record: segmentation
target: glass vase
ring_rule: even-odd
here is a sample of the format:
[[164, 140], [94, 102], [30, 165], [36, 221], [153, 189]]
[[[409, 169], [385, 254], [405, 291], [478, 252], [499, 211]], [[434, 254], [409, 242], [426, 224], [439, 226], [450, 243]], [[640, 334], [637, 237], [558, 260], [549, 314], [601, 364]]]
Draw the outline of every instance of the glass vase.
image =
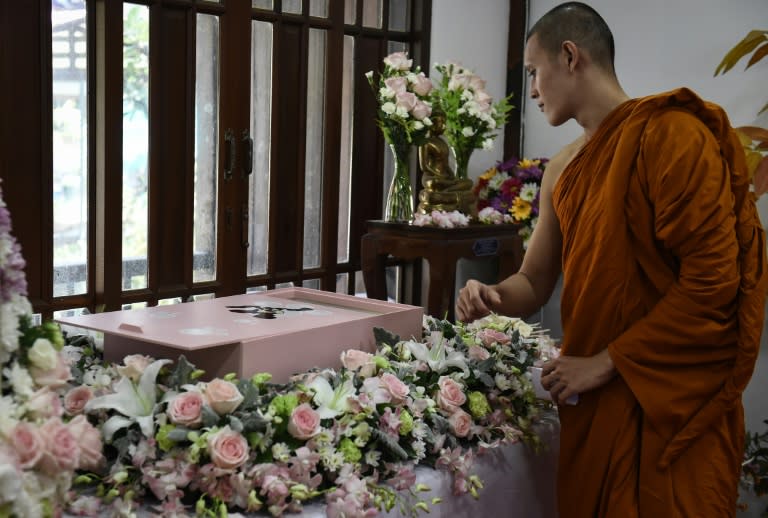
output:
[[399, 144], [390, 143], [390, 148], [392, 152], [394, 161], [394, 171], [387, 197], [384, 216], [385, 221], [392, 222], [409, 222], [413, 219], [414, 204], [411, 184], [410, 171], [410, 144], [405, 143]]
[[468, 165], [473, 150], [472, 148], [466, 149], [457, 146], [451, 148], [455, 161], [455, 178], [464, 179], [468, 178]]

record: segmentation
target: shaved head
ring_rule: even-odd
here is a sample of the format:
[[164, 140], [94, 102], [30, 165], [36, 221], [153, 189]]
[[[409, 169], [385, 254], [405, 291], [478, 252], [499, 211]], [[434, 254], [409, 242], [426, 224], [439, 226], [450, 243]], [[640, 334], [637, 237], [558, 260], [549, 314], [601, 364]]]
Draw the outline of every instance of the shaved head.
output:
[[615, 73], [614, 64], [615, 48], [612, 34], [604, 19], [591, 7], [581, 2], [566, 2], [553, 8], [538, 20], [530, 30], [525, 41], [536, 35], [539, 46], [549, 54], [553, 56], [560, 52], [562, 43], [570, 40], [587, 53], [595, 64], [607, 71]]

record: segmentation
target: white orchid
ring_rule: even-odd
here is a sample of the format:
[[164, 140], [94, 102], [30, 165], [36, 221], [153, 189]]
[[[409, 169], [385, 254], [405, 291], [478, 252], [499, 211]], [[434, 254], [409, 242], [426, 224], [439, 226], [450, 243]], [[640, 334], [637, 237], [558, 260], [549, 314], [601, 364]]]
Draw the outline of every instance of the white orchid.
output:
[[318, 405], [317, 412], [321, 419], [332, 418], [350, 410], [348, 398], [356, 395], [356, 390], [351, 379], [345, 378], [344, 382], [334, 389], [325, 377], [317, 376], [307, 387], [315, 392], [313, 400]]
[[432, 332], [429, 341], [432, 347], [428, 347], [427, 344], [414, 341], [407, 341], [406, 345], [415, 358], [428, 364], [428, 365], [433, 372], [440, 373], [451, 367], [455, 367], [463, 371], [464, 375], [468, 375], [469, 371], [464, 354], [448, 347], [447, 341], [439, 331]]
[[155, 361], [146, 367], [137, 383], [124, 376], [114, 385], [114, 393], [95, 398], [88, 402], [85, 408], [86, 412], [102, 409], [114, 410], [122, 414], [110, 417], [103, 426], [102, 432], [106, 441], [110, 442], [115, 432], [130, 425], [136, 421], [139, 425], [145, 437], [152, 437], [154, 433], [154, 411], [157, 404], [157, 395], [156, 378], [162, 366], [171, 363], [171, 360], [166, 359]]

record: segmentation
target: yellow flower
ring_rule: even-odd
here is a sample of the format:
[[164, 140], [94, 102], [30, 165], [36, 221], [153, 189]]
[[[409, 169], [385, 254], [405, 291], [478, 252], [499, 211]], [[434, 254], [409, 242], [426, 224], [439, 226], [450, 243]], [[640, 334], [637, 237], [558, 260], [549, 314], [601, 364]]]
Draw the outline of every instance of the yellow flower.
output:
[[484, 173], [480, 176], [480, 179], [488, 180], [497, 174], [498, 171], [497, 171], [496, 167], [492, 167], [489, 169]]
[[530, 202], [526, 201], [519, 197], [516, 197], [513, 202], [513, 204], [509, 211], [513, 216], [516, 222], [524, 221], [530, 217], [532, 207]]
[[523, 158], [525, 159], [520, 160], [517, 166], [520, 169], [525, 169], [534, 166], [538, 167], [540, 163], [539, 159], [530, 160], [532, 159]]

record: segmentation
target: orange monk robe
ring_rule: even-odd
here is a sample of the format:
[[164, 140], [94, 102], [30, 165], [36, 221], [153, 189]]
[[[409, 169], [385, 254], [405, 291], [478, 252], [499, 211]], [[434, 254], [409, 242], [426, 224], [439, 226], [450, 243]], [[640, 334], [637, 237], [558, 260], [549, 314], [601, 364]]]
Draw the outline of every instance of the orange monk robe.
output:
[[563, 518], [598, 517], [710, 517], [734, 516], [744, 437], [742, 392], [750, 378], [759, 348], [767, 283], [764, 235], [749, 188], [743, 151], [722, 110], [685, 89], [624, 103], [615, 109], [560, 176], [553, 196], [563, 235], [563, 354], [590, 357], [607, 347], [619, 374], [605, 386], [581, 395], [579, 405], [559, 408], [562, 428], [558, 480], [560, 513]]

